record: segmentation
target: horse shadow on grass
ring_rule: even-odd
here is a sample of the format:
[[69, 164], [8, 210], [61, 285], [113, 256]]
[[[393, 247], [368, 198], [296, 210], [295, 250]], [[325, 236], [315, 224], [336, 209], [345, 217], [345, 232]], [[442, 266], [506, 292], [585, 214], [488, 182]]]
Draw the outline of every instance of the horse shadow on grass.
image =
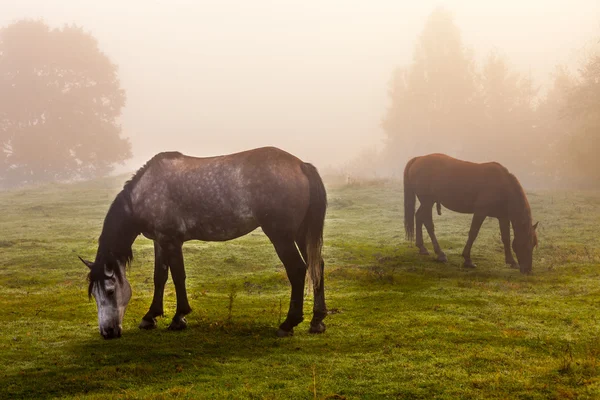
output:
[[68, 355], [68, 361], [54, 360], [38, 365], [36, 369], [10, 375], [0, 376], [0, 398], [45, 398], [98, 395], [126, 393], [127, 389], [154, 386], [162, 382], [164, 387], [170, 386], [172, 378], [179, 384], [197, 384], [221, 373], [228, 363], [244, 363], [271, 357], [286, 359], [293, 357], [303, 350], [308, 354], [317, 354], [317, 350], [310, 348], [318, 345], [319, 340], [307, 339], [315, 337], [307, 332], [309, 324], [305, 322], [296, 327], [294, 336], [290, 338], [277, 338], [275, 325], [264, 322], [247, 320], [237, 321], [196, 321], [192, 318], [189, 322], [188, 328], [182, 331], [170, 331], [162, 327], [149, 331], [126, 327], [121, 338], [112, 340], [103, 340], [95, 328], [90, 328], [89, 338], [72, 342], [63, 353]]
[[479, 259], [479, 265], [475, 268], [464, 268], [462, 264], [463, 258], [458, 254], [449, 253], [449, 262], [443, 263], [435, 261], [432, 257], [419, 255], [413, 250], [412, 246], [386, 246], [370, 249], [367, 256], [364, 249], [356, 250], [350, 247], [343, 248], [339, 258], [345, 261], [345, 265], [330, 267], [327, 272], [330, 279], [341, 279], [369, 285], [401, 285], [408, 280], [414, 288], [418, 290], [438, 283], [443, 279], [489, 281], [495, 280], [508, 281], [532, 281], [532, 276], [522, 274], [517, 270], [509, 268], [500, 258], [499, 254], [488, 255], [480, 254]]

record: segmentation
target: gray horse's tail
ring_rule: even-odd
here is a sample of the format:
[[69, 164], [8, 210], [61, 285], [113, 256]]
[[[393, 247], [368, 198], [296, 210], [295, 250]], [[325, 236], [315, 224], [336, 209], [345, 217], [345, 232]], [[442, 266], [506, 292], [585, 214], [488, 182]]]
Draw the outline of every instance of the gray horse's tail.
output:
[[322, 252], [324, 223], [327, 205], [327, 200], [326, 191], [322, 180], [316, 168], [312, 164], [306, 163], [302, 163], [302, 171], [307, 177], [309, 181], [310, 200], [306, 216], [303, 222], [306, 242], [307, 264], [309, 276], [316, 290], [320, 284], [322, 275]]
[[407, 240], [412, 242], [414, 238], [415, 222], [416, 194], [412, 185], [409, 179], [409, 171], [416, 158], [412, 158], [414, 159], [409, 160], [405, 167], [403, 184], [404, 186], [404, 225], [406, 237]]

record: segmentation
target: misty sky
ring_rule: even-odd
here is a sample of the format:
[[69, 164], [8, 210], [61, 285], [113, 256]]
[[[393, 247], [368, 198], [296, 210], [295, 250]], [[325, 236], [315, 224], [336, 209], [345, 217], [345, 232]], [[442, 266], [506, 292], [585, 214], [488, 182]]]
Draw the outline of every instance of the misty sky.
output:
[[343, 163], [365, 148], [381, 145], [383, 136], [380, 123], [388, 104], [387, 87], [394, 67], [410, 62], [415, 42], [429, 13], [440, 4], [453, 12], [465, 44], [473, 49], [477, 57], [485, 56], [491, 49], [499, 49], [521, 72], [531, 72], [538, 83], [543, 84], [558, 63], [577, 64], [583, 48], [600, 35], [600, 0], [557, 1], [549, 0], [459, 1], [339, 0], [301, 2], [252, 0], [202, 1], [186, 0], [0, 0], [0, 25], [4, 26], [21, 18], [42, 18], [52, 26], [75, 23], [90, 31], [98, 40], [101, 48], [119, 66], [122, 85], [127, 90], [127, 104], [123, 116], [124, 133], [132, 139], [134, 156], [124, 168], [133, 171], [156, 152], [172, 149], [199, 156], [221, 154], [264, 145], [278, 146], [322, 167]]

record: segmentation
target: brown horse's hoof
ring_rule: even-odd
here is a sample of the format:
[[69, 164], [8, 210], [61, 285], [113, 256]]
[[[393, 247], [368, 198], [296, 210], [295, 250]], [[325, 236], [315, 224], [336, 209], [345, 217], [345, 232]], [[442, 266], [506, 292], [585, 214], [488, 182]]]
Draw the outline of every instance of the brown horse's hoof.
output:
[[313, 334], [317, 334], [324, 333], [326, 329], [326, 327], [324, 323], [322, 322], [318, 322], [320, 323], [313, 325], [312, 322], [309, 329], [309, 333]]
[[170, 330], [183, 330], [187, 328], [187, 322], [185, 318], [183, 317], [178, 320], [176, 320], [174, 319], [171, 323], [168, 328]]
[[476, 264], [475, 264], [471, 262], [464, 262], [463, 264], [463, 268], [465, 268], [472, 269], [477, 267]]
[[438, 254], [436, 261], [444, 263], [447, 263], [448, 261], [448, 260], [447, 256], [443, 253], [439, 255]]
[[279, 328], [277, 332], [277, 336], [281, 338], [285, 337], [289, 337], [293, 336], [293, 329], [289, 331], [284, 330], [280, 328]]
[[421, 248], [419, 251], [419, 255], [429, 256], [428, 255], [430, 254], [428, 250], [425, 248]]
[[139, 329], [149, 330], [154, 329], [157, 327], [157, 320], [154, 318], [151, 320], [142, 319], [142, 320], [139, 325]]

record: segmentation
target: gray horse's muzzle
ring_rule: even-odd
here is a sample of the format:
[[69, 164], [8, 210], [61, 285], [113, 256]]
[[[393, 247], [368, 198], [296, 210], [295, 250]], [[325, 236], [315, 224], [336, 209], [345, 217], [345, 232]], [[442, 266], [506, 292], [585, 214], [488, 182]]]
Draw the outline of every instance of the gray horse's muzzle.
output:
[[112, 327], [102, 328], [100, 330], [101, 335], [106, 339], [120, 338], [122, 333], [122, 327], [117, 325], [116, 327]]

